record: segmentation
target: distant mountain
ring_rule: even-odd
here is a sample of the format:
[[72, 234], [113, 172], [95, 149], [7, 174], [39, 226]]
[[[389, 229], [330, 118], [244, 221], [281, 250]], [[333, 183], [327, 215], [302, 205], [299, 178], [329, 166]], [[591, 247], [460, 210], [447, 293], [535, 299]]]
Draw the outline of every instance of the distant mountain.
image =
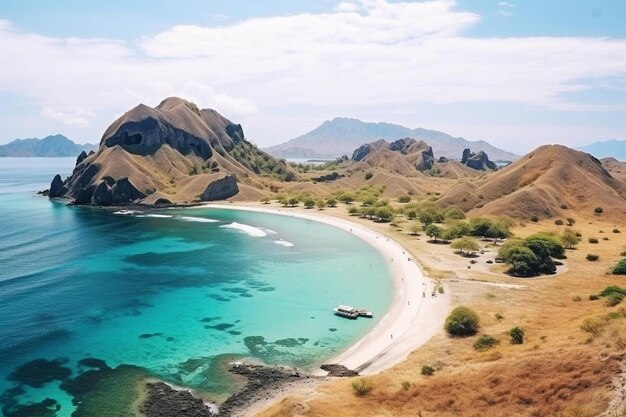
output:
[[578, 149], [591, 154], [596, 157], [599, 158], [613, 157], [621, 161], [626, 161], [626, 140], [609, 140], [603, 141], [595, 142], [585, 146], [578, 148]]
[[77, 144], [63, 135], [58, 134], [56, 135], [48, 136], [42, 139], [35, 138], [27, 139], [16, 139], [5, 145], [0, 145], [0, 157], [77, 157], [82, 151], [89, 152], [96, 149], [98, 145], [90, 144]]
[[437, 158], [442, 156], [450, 159], [461, 160], [464, 149], [469, 148], [474, 152], [483, 151], [489, 154], [492, 159], [498, 161], [511, 161], [517, 159], [517, 155], [499, 149], [484, 141], [469, 141], [463, 138], [457, 138], [442, 132], [420, 128], [412, 129], [399, 125], [387, 123], [374, 123], [364, 122], [357, 119], [338, 117], [324, 123], [310, 132], [281, 144], [266, 148], [265, 151], [275, 156], [287, 158], [293, 157], [316, 158], [334, 158], [345, 154], [350, 155], [352, 151], [362, 145], [380, 139], [392, 141], [407, 137], [425, 141], [433, 148], [434, 153]]

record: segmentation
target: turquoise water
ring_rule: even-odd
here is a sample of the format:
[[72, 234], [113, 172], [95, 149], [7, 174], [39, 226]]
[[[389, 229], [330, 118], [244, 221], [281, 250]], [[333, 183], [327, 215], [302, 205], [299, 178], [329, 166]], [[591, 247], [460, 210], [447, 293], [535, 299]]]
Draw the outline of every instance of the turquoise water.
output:
[[[103, 360], [109, 370], [123, 364], [134, 365], [150, 375], [206, 393], [225, 396], [234, 387], [222, 370], [221, 362], [241, 357], [311, 369], [357, 340], [375, 324], [375, 320], [346, 321], [331, 314], [331, 308], [340, 303], [364, 305], [381, 314], [387, 309], [391, 296], [390, 274], [381, 254], [361, 240], [345, 232], [319, 223], [275, 215], [211, 209], [175, 209], [123, 215], [103, 210], [68, 206], [34, 194], [36, 190], [46, 188], [55, 173], [70, 173], [74, 160], [67, 158], [0, 158], [0, 365], [0, 399], [4, 416], [25, 415], [70, 416], [79, 401], [76, 392], [65, 386], [83, 372], [106, 369], [78, 362], [88, 357]], [[103, 389], [104, 384], [81, 384], [82, 396]], [[28, 403], [37, 411], [21, 414]], [[48, 397], [55, 403], [38, 404]]]

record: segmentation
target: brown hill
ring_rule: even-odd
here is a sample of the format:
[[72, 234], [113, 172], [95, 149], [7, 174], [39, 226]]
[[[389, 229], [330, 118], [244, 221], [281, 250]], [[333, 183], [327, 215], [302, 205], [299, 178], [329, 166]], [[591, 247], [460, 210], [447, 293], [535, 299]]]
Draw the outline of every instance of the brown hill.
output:
[[595, 207], [603, 207], [605, 217], [624, 217], [626, 200], [626, 184], [612, 176], [599, 160], [588, 154], [559, 145], [547, 145], [538, 148], [502, 170], [473, 181], [464, 181], [451, 188], [438, 202], [442, 205], [453, 204], [477, 214], [509, 215], [517, 218], [550, 217], [559, 214], [567, 215], [570, 210], [593, 215]]
[[600, 160], [604, 168], [614, 177], [622, 181], [626, 181], [626, 163], [620, 161], [615, 158], [611, 157], [607, 157]]
[[[261, 151], [245, 139], [242, 127], [231, 122], [212, 109], [199, 109], [195, 104], [179, 98], [172, 97], [165, 100], [154, 108], [141, 104], [126, 113], [112, 124], [104, 133], [98, 151], [93, 154], [80, 156], [73, 174], [64, 181], [58, 176], [53, 180], [50, 190], [50, 197], [69, 197], [77, 204], [116, 205], [134, 204], [187, 203], [203, 200], [217, 200], [232, 197], [239, 192], [238, 183], [258, 188], [263, 186], [261, 175], [271, 176], [285, 180], [292, 180], [296, 175], [284, 163]], [[242, 187], [249, 192], [251, 187]]]

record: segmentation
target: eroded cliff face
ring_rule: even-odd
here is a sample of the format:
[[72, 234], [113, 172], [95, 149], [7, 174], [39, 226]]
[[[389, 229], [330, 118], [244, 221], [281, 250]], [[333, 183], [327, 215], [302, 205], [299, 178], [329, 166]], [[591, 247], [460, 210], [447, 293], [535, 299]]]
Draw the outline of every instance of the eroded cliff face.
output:
[[212, 109], [199, 109], [195, 104], [179, 98], [168, 98], [154, 108], [141, 104], [126, 113], [107, 128], [96, 153], [82, 153], [78, 156], [76, 166], [72, 174], [65, 181], [58, 175], [54, 177], [48, 194], [52, 198], [64, 197], [71, 199], [74, 204], [106, 206], [121, 206], [131, 204], [155, 204], [157, 200], [181, 204], [229, 198], [238, 193], [237, 177], [245, 177], [250, 181], [263, 171], [258, 166], [289, 170], [284, 163], [262, 152], [246, 140], [241, 126], [231, 122]]

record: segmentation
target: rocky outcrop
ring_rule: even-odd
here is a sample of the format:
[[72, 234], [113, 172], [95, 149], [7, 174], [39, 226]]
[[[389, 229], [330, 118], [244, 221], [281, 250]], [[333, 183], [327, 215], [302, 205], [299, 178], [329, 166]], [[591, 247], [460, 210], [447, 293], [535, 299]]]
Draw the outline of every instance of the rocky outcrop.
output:
[[448, 158], [442, 156], [440, 157], [439, 158], [437, 162], [440, 163], [445, 163], [449, 162]]
[[147, 397], [144, 402], [140, 407], [141, 414], [147, 417], [166, 417], [177, 416], [198, 417], [211, 417], [216, 416], [206, 404], [199, 398], [195, 398], [189, 390], [176, 390], [162, 382], [157, 382], [151, 383], [146, 383], [147, 393]]
[[228, 175], [209, 184], [201, 196], [201, 201], [208, 201], [223, 200], [231, 197], [235, 195], [239, 192], [235, 175]]
[[64, 183], [60, 175], [57, 174], [53, 179], [48, 193], [49, 197], [54, 198], [62, 197], [67, 192], [67, 188], [64, 185]]
[[471, 152], [470, 149], [465, 149], [462, 156], [461, 163], [473, 169], [478, 170], [497, 170], [497, 167], [495, 163], [489, 160], [488, 155], [484, 151], [480, 151], [476, 153]]
[[370, 143], [362, 145], [354, 151], [351, 160], [356, 161], [360, 161], [364, 159], [369, 155], [375, 151], [380, 149], [389, 148], [389, 143], [382, 139], [377, 141]]
[[328, 372], [328, 376], [335, 377], [351, 377], [359, 375], [357, 371], [349, 369], [343, 365], [335, 364], [324, 364], [319, 367], [323, 370]]
[[84, 151], [82, 151], [77, 158], [76, 165], [79, 165], [86, 157], [87, 159], [88, 154]]

